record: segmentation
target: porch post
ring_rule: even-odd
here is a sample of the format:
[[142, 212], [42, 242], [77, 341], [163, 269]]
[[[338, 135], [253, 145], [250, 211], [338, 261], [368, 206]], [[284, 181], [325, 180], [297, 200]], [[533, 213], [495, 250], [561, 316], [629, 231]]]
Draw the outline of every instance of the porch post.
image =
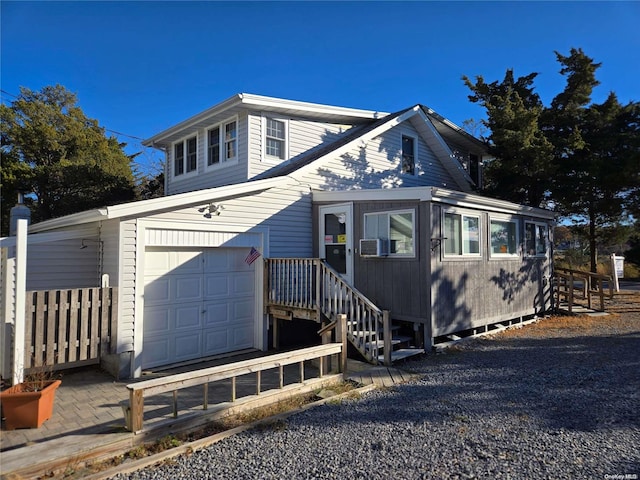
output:
[[390, 320], [390, 312], [387, 310], [383, 310], [383, 331], [384, 353], [383, 351], [384, 359], [384, 366], [391, 366], [392, 364], [391, 356], [392, 348], [392, 334]]
[[25, 346], [25, 312], [26, 280], [27, 242], [27, 227], [28, 223], [26, 219], [18, 219], [16, 229], [15, 280], [14, 307], [14, 325], [13, 348], [12, 384], [16, 385], [22, 382], [24, 378]]

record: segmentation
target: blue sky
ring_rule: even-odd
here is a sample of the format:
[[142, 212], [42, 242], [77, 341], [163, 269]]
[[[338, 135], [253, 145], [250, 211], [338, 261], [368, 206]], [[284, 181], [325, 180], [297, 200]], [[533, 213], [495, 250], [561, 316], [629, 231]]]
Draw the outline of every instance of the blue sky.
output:
[[[152, 2], [53, 2], [1, 1], [1, 89], [15, 95], [21, 85], [34, 89], [58, 83], [75, 92], [85, 113], [106, 128], [144, 139], [241, 91], [304, 101], [391, 112], [422, 102], [459, 125], [468, 118], [481, 119], [485, 111], [468, 101], [469, 92], [460, 77], [482, 75], [486, 81], [502, 80], [507, 68], [513, 68], [517, 77], [539, 71], [535, 86], [546, 105], [565, 87], [554, 52], [568, 55], [571, 47], [580, 48], [602, 66], [596, 74], [601, 83], [592, 99], [601, 102], [611, 90], [617, 93], [621, 102], [640, 101], [640, 2]], [[123, 136], [130, 152], [141, 149], [139, 141]], [[152, 161], [160, 156], [148, 152], [140, 161]], [[4, 103], [12, 98], [2, 93]]]

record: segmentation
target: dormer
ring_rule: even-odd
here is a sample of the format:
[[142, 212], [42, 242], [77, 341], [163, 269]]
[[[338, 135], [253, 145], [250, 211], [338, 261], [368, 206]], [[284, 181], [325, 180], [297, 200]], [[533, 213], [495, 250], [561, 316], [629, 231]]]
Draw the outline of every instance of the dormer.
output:
[[165, 152], [165, 191], [167, 195], [248, 181], [274, 167], [333, 142], [355, 127], [366, 125], [388, 114], [380, 112], [332, 106], [247, 94], [238, 94], [146, 140], [143, 145], [161, 149]]

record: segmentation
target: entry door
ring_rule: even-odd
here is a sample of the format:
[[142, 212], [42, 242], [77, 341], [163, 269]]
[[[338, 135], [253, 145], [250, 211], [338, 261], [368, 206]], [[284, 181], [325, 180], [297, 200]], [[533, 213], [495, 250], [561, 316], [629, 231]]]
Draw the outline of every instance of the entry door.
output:
[[352, 285], [353, 283], [353, 239], [352, 204], [341, 205], [320, 207], [319, 218], [320, 226], [319, 253], [320, 257], [326, 260], [329, 265], [341, 274], [345, 281]]

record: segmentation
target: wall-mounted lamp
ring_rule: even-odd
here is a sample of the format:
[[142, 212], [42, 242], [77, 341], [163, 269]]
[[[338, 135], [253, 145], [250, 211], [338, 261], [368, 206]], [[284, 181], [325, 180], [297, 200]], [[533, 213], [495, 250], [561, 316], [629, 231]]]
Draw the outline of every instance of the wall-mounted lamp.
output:
[[212, 218], [213, 215], [219, 216], [224, 208], [223, 205], [211, 202], [211, 203], [206, 206], [200, 208], [197, 210], [201, 213], [204, 213], [204, 217], [207, 218]]
[[81, 241], [81, 245], [80, 249], [84, 249], [88, 247], [87, 243], [93, 243], [98, 244], [101, 246], [103, 242], [101, 240], [91, 239], [82, 239]]
[[436, 248], [440, 246], [442, 242], [442, 241], [447, 239], [447, 237], [435, 237], [430, 239], [431, 243], [431, 251], [434, 252]]

